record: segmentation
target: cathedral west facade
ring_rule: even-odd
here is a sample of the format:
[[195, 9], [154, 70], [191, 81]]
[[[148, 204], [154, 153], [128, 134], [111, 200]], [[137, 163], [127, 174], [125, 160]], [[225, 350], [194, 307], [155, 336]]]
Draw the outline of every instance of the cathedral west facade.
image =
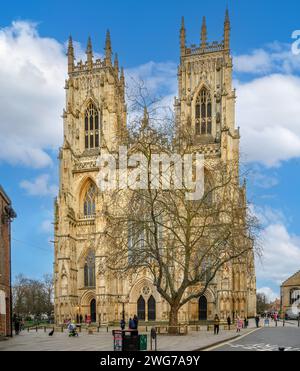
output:
[[[55, 258], [54, 269], [55, 291], [55, 317], [58, 324], [68, 319], [81, 320], [89, 319], [93, 322], [103, 323], [119, 321], [124, 315], [126, 319], [136, 314], [144, 321], [168, 321], [169, 306], [159, 295], [151, 280], [151, 275], [145, 274], [139, 277], [118, 278], [103, 266], [105, 252], [104, 239], [99, 238], [105, 234], [104, 195], [96, 185], [98, 172], [97, 159], [101, 151], [117, 151], [118, 146], [126, 143], [127, 132], [126, 125], [125, 80], [123, 68], [120, 72], [117, 55], [113, 60], [110, 36], [108, 31], [106, 38], [104, 59], [94, 60], [91, 41], [87, 41], [87, 61], [75, 64], [73, 44], [70, 38], [68, 49], [68, 78], [66, 82], [66, 107], [63, 114], [64, 128], [64, 142], [59, 154], [60, 166], [60, 181], [59, 194], [55, 203]], [[187, 128], [194, 139], [194, 146], [209, 159], [226, 163], [239, 160], [239, 131], [235, 126], [235, 91], [232, 87], [232, 59], [230, 53], [230, 22], [227, 11], [224, 26], [224, 39], [220, 42], [208, 43], [205, 17], [202, 24], [200, 45], [187, 46], [184, 19], [180, 31], [180, 64], [178, 70], [178, 96], [175, 100], [175, 108], [177, 125]], [[230, 263], [219, 272], [203, 296], [184, 305], [179, 312], [179, 322], [194, 322], [200, 320], [211, 320], [217, 312], [222, 319], [229, 317], [250, 317], [256, 315], [256, 285], [253, 253], [249, 253], [243, 263]], [[240, 199], [246, 204], [246, 190], [244, 185], [236, 189]]]

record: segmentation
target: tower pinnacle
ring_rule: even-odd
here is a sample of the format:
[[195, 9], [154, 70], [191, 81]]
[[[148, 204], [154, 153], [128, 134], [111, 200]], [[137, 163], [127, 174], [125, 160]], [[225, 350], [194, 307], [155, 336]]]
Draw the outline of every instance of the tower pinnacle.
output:
[[69, 74], [73, 72], [74, 70], [74, 49], [71, 35], [69, 38], [68, 45], [68, 49], [67, 53], [68, 59], [68, 72]]
[[186, 46], [186, 33], [184, 17], [182, 17], [182, 20], [180, 32], [180, 44], [181, 54], [184, 54]]
[[89, 67], [91, 68], [93, 63], [93, 57], [92, 46], [91, 39], [89, 36], [88, 40], [86, 52], [87, 58], [87, 62]]
[[224, 30], [224, 49], [226, 50], [230, 49], [230, 21], [228, 8], [227, 7], [225, 15]]
[[112, 54], [112, 50], [111, 41], [110, 32], [108, 29], [106, 34], [105, 51], [105, 62], [107, 66], [111, 66], [112, 64], [111, 58]]
[[117, 75], [119, 71], [119, 66], [118, 55], [116, 52], [114, 62], [114, 67], [116, 71]]
[[207, 44], [207, 30], [206, 21], [206, 17], [204, 16], [202, 21], [201, 34], [201, 45], [200, 45], [202, 49], [206, 48]]

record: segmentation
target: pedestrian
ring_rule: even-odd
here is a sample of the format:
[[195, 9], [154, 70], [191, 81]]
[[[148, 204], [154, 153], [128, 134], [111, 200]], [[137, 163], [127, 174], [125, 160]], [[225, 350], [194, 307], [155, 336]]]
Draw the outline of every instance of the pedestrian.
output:
[[248, 325], [248, 320], [246, 316], [244, 319], [244, 328], [247, 329]]
[[83, 317], [81, 313], [79, 317], [80, 323], [81, 324], [83, 320]]
[[256, 315], [255, 319], [256, 327], [259, 328], [259, 325], [260, 319], [258, 315]]
[[20, 331], [20, 322], [18, 317], [15, 313], [13, 319], [13, 320], [15, 331], [15, 335], [18, 335]]
[[134, 315], [133, 320], [135, 324], [135, 328], [137, 331], [138, 327], [138, 319], [137, 315]]
[[125, 320], [123, 318], [120, 322], [120, 326], [123, 332], [125, 330], [126, 324]]
[[237, 331], [239, 334], [243, 326], [243, 324], [242, 320], [238, 317], [237, 318], [237, 324], [236, 322], [237, 329]]
[[214, 334], [217, 335], [219, 334], [219, 330], [220, 320], [217, 314], [216, 313], [214, 320]]
[[227, 318], [227, 323], [229, 331], [230, 330], [231, 324], [231, 319], [229, 315]]
[[135, 323], [134, 319], [130, 318], [129, 321], [129, 330], [131, 330], [131, 336], [137, 335], [136, 334], [136, 321]]

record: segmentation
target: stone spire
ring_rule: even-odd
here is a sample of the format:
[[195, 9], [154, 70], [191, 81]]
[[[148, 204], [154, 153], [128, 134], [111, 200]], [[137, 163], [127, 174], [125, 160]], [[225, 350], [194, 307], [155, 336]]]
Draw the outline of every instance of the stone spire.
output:
[[108, 29], [106, 34], [105, 51], [105, 62], [106, 66], [111, 66], [112, 64], [111, 55], [112, 57], [112, 52], [111, 41], [110, 32]]
[[202, 22], [201, 33], [201, 45], [200, 45], [202, 49], [206, 48], [207, 44], [207, 32], [206, 19], [204, 15]]
[[184, 17], [182, 17], [182, 20], [180, 32], [180, 46], [181, 54], [182, 56], [185, 52], [186, 44], [186, 33]]
[[120, 83], [122, 94], [123, 100], [125, 97], [125, 82], [124, 69], [125, 68], [121, 67], [120, 78]]
[[224, 26], [224, 48], [225, 50], [229, 50], [230, 48], [230, 23], [228, 7], [226, 10]]
[[91, 39], [89, 36], [88, 40], [86, 52], [87, 57], [87, 61], [89, 68], [92, 68], [93, 64], [93, 55]]
[[117, 74], [118, 74], [119, 70], [119, 66], [118, 55], [116, 52], [114, 62], [114, 68]]
[[67, 53], [68, 59], [68, 72], [69, 74], [73, 72], [74, 70], [74, 49], [71, 35], [69, 38], [68, 45], [68, 49]]

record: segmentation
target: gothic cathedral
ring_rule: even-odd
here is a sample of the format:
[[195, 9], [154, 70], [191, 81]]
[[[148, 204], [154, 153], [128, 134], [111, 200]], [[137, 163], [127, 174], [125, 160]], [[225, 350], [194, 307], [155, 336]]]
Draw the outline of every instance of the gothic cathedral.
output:
[[[55, 291], [55, 317], [57, 323], [62, 323], [67, 319], [105, 323], [118, 322], [123, 315], [127, 319], [136, 313], [142, 321], [167, 321], [169, 309], [167, 304], [160, 296], [148, 276], [118, 280], [102, 267], [104, 246], [97, 245], [98, 236], [104, 233], [104, 222], [105, 214], [102, 203], [103, 196], [96, 185], [96, 179], [98, 171], [97, 160], [101, 150], [106, 149], [113, 151], [123, 144], [127, 134], [126, 125], [125, 80], [123, 67], [120, 72], [117, 54], [112, 63], [112, 51], [110, 35], [107, 31], [104, 58], [94, 60], [90, 38], [86, 49], [87, 61], [75, 63], [73, 44], [70, 37], [68, 49], [68, 78], [66, 82], [66, 107], [63, 114], [64, 130], [64, 141], [59, 153], [60, 167], [60, 177], [59, 194], [55, 202], [55, 258], [54, 269]], [[239, 130], [235, 128], [235, 92], [232, 88], [232, 59], [230, 53], [230, 20], [226, 10], [223, 41], [208, 43], [205, 17], [202, 24], [200, 45], [186, 46], [186, 31], [183, 19], [180, 34], [180, 63], [178, 71], [178, 97], [175, 101], [177, 124], [186, 126], [194, 136], [196, 148], [208, 157], [225, 162], [235, 159], [239, 161]], [[179, 322], [191, 322], [213, 319], [216, 312], [223, 319], [237, 317], [253, 317], [256, 313], [256, 285], [253, 253], [249, 255], [250, 263], [244, 264], [231, 264], [220, 271], [203, 296], [186, 304], [179, 310]], [[246, 203], [246, 190], [244, 185], [238, 191], [242, 200]]]

